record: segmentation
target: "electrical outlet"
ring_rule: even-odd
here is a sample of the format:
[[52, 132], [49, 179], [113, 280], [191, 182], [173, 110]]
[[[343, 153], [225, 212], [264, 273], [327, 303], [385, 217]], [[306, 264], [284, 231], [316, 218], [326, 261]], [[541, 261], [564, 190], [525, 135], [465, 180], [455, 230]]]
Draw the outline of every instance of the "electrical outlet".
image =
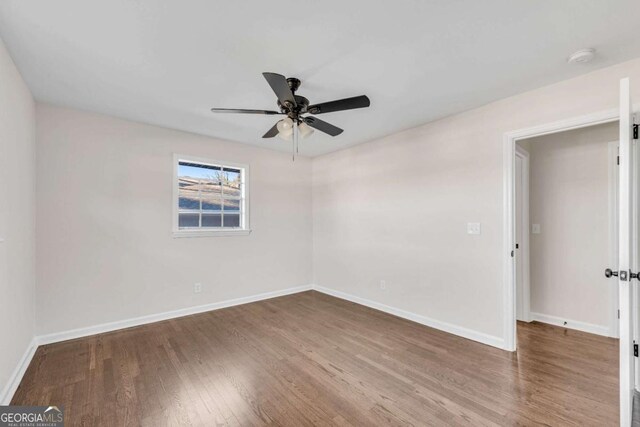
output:
[[380, 280], [380, 289], [382, 290], [386, 290], [386, 281], [384, 280]]
[[195, 283], [194, 286], [194, 293], [201, 293], [202, 291], [202, 284], [200, 283]]
[[533, 233], [531, 234], [540, 234], [541, 232], [541, 225], [539, 224], [532, 224], [531, 228], [532, 228], [531, 232]]

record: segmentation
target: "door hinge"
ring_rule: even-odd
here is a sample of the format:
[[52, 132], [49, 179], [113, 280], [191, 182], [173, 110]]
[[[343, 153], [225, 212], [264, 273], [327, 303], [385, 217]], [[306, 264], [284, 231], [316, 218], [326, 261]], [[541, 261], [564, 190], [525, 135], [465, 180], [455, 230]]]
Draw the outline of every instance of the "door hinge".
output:
[[638, 130], [639, 125], [637, 124], [633, 124], [633, 138], [634, 140], [638, 140], [639, 138], [639, 128]]
[[621, 157], [617, 156], [617, 163], [618, 167], [620, 163], [620, 158]]
[[617, 318], [620, 319], [620, 311], [618, 308], [617, 313]]
[[634, 351], [634, 356], [638, 358], [639, 352], [638, 344], [634, 343], [633, 347]]

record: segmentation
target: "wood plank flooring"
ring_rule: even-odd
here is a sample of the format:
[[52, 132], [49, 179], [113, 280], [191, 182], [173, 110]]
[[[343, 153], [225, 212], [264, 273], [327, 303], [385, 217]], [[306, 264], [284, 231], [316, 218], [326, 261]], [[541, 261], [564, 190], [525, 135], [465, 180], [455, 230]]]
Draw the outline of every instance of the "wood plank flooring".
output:
[[199, 425], [284, 425], [291, 426], [324, 425], [438, 425], [574, 425], [613, 426], [618, 424], [617, 340], [541, 324], [521, 324], [518, 328], [519, 351], [515, 355], [316, 292], [311, 291], [284, 297], [39, 347], [11, 403], [15, 405], [64, 405], [66, 425]]

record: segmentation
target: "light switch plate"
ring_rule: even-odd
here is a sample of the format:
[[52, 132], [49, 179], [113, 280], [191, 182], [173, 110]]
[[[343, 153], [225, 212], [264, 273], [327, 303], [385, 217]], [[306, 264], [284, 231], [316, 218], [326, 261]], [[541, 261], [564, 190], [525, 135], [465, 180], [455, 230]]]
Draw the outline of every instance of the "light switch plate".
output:
[[467, 223], [467, 234], [472, 235], [480, 235], [481, 233], [481, 223]]
[[541, 228], [540, 224], [532, 224], [531, 229], [532, 234], [540, 234], [541, 232]]

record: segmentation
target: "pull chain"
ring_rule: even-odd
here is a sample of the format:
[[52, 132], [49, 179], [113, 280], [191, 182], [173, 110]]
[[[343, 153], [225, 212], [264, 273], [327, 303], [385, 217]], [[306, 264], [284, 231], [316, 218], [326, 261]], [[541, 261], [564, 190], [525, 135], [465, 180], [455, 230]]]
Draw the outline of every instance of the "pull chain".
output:
[[295, 162], [295, 158], [297, 153], [298, 153], [298, 125], [296, 120], [294, 120], [293, 136], [292, 143], [292, 161]]

